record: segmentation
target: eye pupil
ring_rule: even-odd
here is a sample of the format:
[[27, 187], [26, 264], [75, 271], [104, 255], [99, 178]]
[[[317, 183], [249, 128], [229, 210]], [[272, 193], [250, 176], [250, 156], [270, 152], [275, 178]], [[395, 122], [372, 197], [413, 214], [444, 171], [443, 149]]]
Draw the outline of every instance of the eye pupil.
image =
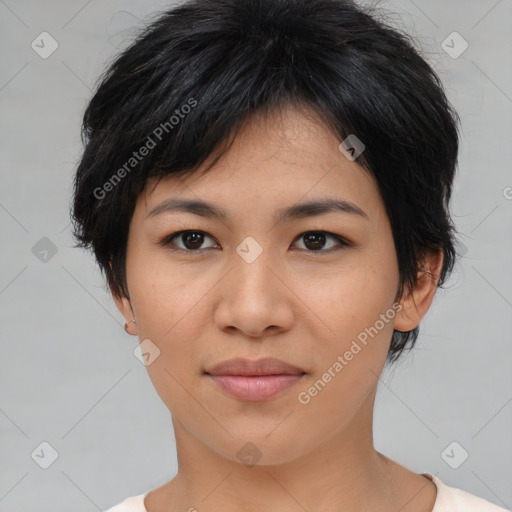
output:
[[[309, 249], [316, 250], [320, 249], [324, 246], [325, 242], [325, 234], [319, 233], [310, 233], [305, 235], [304, 236], [305, 240], [305, 244]], [[312, 240], [312, 247], [309, 246], [309, 242], [311, 242]]]

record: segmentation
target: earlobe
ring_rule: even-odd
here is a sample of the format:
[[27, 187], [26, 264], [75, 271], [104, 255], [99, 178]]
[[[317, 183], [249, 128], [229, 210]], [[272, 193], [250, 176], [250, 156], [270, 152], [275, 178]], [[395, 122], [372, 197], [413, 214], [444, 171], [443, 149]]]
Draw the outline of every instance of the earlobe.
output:
[[[130, 300], [122, 291], [113, 287], [111, 282], [109, 282], [109, 286], [112, 296], [117, 307], [123, 316], [125, 320], [124, 328], [127, 333], [133, 335], [137, 335], [135, 324], [135, 316], [133, 312]], [[110, 257], [108, 264], [112, 272], [113, 268], [112, 257]], [[133, 330], [136, 332], [131, 332]]]
[[124, 326], [125, 330], [128, 334], [135, 335], [137, 334], [135, 325], [136, 323], [134, 317], [134, 315], [130, 301], [126, 296], [119, 296], [113, 292], [113, 297], [117, 307], [123, 316], [125, 320], [125, 324]]
[[440, 250], [436, 252], [431, 251], [424, 252], [420, 260], [421, 269], [418, 273], [416, 282], [412, 288], [406, 291], [400, 301], [401, 309], [396, 313], [394, 324], [394, 329], [403, 332], [411, 331], [418, 326], [421, 320], [425, 315], [430, 307], [434, 297], [443, 263], [443, 252]]

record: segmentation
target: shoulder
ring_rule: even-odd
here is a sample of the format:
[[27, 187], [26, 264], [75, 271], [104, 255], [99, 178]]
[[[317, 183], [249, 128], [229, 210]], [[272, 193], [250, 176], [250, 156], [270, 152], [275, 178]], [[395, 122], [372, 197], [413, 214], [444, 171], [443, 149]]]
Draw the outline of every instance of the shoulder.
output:
[[144, 499], [147, 493], [146, 493], [126, 498], [124, 501], [112, 507], [104, 512], [147, 512], [144, 505]]
[[445, 484], [439, 478], [424, 472], [423, 475], [432, 480], [437, 488], [437, 496], [432, 512], [511, 512], [498, 506], [477, 496], [460, 489], [451, 487]]

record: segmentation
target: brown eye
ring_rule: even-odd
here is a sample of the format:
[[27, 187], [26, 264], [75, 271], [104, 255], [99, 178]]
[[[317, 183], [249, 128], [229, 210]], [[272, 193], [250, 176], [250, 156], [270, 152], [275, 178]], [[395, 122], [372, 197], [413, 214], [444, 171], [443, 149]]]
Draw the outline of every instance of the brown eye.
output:
[[[212, 238], [202, 231], [187, 230], [174, 233], [162, 240], [161, 245], [168, 246], [176, 246], [170, 248], [174, 250], [189, 252], [199, 252], [206, 238]], [[215, 244], [206, 247], [206, 249], [214, 247]]]
[[338, 242], [338, 246], [350, 246], [350, 243], [340, 236], [323, 231], [310, 231], [300, 235], [298, 239], [304, 241], [305, 250], [316, 252], [330, 252], [331, 249], [336, 249], [336, 245], [331, 242], [330, 246], [325, 249], [326, 242], [330, 240], [334, 240]]

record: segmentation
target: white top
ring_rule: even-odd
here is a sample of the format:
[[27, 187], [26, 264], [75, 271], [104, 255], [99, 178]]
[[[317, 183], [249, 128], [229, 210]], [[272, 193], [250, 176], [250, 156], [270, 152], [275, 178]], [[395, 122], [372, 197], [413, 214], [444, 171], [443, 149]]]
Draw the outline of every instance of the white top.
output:
[[[443, 482], [433, 475], [426, 473], [421, 473], [434, 482], [437, 488], [437, 497], [433, 508], [431, 512], [511, 512], [465, 491], [447, 486]], [[146, 493], [127, 498], [121, 503], [104, 511], [107, 512], [148, 512], [144, 506], [144, 498], [149, 492], [148, 490]]]

